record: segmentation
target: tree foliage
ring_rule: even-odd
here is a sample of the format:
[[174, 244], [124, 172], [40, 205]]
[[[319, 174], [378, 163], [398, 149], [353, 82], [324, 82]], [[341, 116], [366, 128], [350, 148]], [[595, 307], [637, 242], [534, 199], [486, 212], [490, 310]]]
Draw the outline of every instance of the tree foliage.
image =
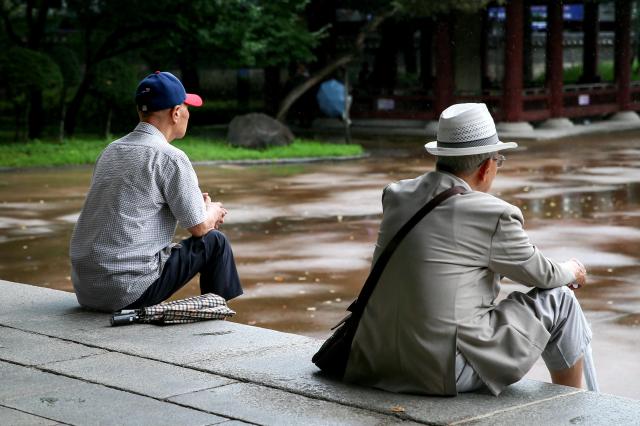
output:
[[[310, 32], [303, 17], [310, 0], [8, 0], [0, 0], [0, 50], [3, 93], [19, 104], [32, 105], [35, 118], [42, 115], [37, 104], [52, 105], [64, 121], [67, 134], [72, 135], [86, 97], [94, 96], [112, 104], [123, 97], [134, 80], [155, 69], [179, 69], [183, 78], [194, 82], [193, 88], [197, 88], [198, 72], [203, 68], [281, 67], [293, 62], [313, 62], [315, 48], [330, 29], [326, 27]], [[486, 6], [489, 0], [343, 0], [337, 6], [355, 8], [368, 14], [372, 19], [361, 29], [365, 35], [376, 30], [379, 23], [391, 16], [421, 17], [450, 12], [470, 12]], [[358, 36], [352, 49], [321, 70], [324, 76], [358, 56], [365, 38]]]
[[245, 66], [261, 67], [286, 65], [290, 62], [300, 61], [307, 62], [314, 58], [312, 50], [317, 44], [320, 38], [324, 36], [325, 28], [315, 32], [307, 31], [305, 22], [300, 18], [308, 1], [296, 0], [282, 0], [272, 2], [254, 3], [251, 8], [252, 19], [247, 22], [248, 26], [242, 45], [242, 50], [244, 57]]
[[179, 30], [171, 35], [168, 42], [174, 52], [198, 50], [206, 54], [208, 60], [221, 66], [234, 67], [261, 67], [273, 65], [283, 65], [295, 60], [309, 60], [313, 58], [312, 50], [325, 31], [309, 32], [301, 16], [309, 0], [278, 0], [274, 1], [242, 0], [194, 0], [184, 5], [175, 20]]
[[28, 131], [30, 123], [30, 111], [32, 107], [30, 93], [37, 91], [42, 94], [41, 99], [48, 103], [57, 100], [62, 86], [62, 76], [56, 63], [48, 55], [23, 47], [14, 47], [7, 50], [0, 55], [0, 85], [13, 104], [16, 121], [15, 135], [17, 140], [20, 134], [20, 127], [24, 124]]
[[96, 68], [96, 74], [93, 86], [93, 92], [99, 98], [111, 105], [130, 104], [133, 97], [138, 80], [135, 70], [126, 62], [117, 58], [111, 58], [100, 63]]
[[26, 94], [30, 90], [37, 89], [45, 91], [47, 98], [54, 98], [59, 92], [62, 86], [63, 78], [58, 66], [51, 57], [42, 53], [23, 47], [14, 47], [7, 50], [0, 55], [0, 73], [3, 77], [0, 81], [0, 83], [8, 92], [13, 94], [13, 99], [19, 102], [25, 102]]
[[[112, 91], [121, 86], [112, 78], [104, 80], [103, 76], [110, 71], [129, 69], [127, 75], [136, 74], [136, 78], [161, 66], [165, 69], [181, 69], [184, 78], [189, 71], [196, 73], [203, 67], [259, 67], [284, 64], [298, 60], [310, 60], [313, 56], [312, 50], [323, 31], [310, 33], [300, 15], [309, 0], [64, 0], [0, 0], [0, 25], [4, 30], [0, 36], [0, 46], [6, 53], [8, 48], [24, 48], [34, 52], [41, 64], [34, 69], [51, 70], [52, 66], [58, 70], [48, 74], [59, 81], [54, 85], [44, 85], [43, 89], [57, 88], [62, 97], [59, 116], [65, 116], [67, 135], [73, 134], [85, 97], [93, 95], [112, 100]], [[35, 83], [21, 83], [5, 94], [25, 98]], [[39, 54], [49, 54], [56, 62], [47, 61]], [[113, 86], [103, 85], [104, 81], [111, 81]], [[26, 53], [22, 51], [21, 61]]]
[[195, 84], [189, 81], [189, 87], [197, 87], [197, 69], [206, 61], [222, 67], [245, 66], [261, 66], [310, 57], [314, 40], [320, 35], [306, 31], [297, 14], [308, 0], [196, 0], [186, 1], [156, 0], [96, 0], [92, 2], [77, 0], [68, 0], [68, 7], [77, 22], [81, 23], [81, 37], [84, 55], [85, 73], [70, 107], [66, 126], [68, 134], [74, 131], [75, 118], [95, 76], [97, 64], [108, 59], [136, 52], [156, 69], [162, 64], [180, 68], [184, 78], [196, 80]]
[[[0, 50], [5, 51], [12, 48], [23, 48], [38, 54], [46, 53], [47, 43], [50, 34], [55, 31], [59, 18], [60, 3], [53, 0], [29, 0], [25, 1], [15, 0], [1, 0], [0, 5], [0, 23], [4, 30], [3, 35], [0, 39]], [[31, 84], [25, 89], [28, 93], [17, 93], [13, 90], [6, 92], [19, 97], [25, 97], [25, 102], [27, 112], [28, 136], [32, 138], [39, 138], [45, 123], [44, 116], [44, 105], [52, 91], [45, 92], [37, 85]], [[47, 60], [43, 58], [35, 59], [40, 62]], [[51, 64], [48, 62], [43, 62], [43, 67]], [[20, 59], [26, 59], [22, 55]]]
[[79, 84], [81, 77], [81, 64], [75, 51], [68, 47], [63, 45], [55, 46], [49, 51], [49, 55], [57, 65], [61, 74], [64, 96], [68, 90], [75, 88]]

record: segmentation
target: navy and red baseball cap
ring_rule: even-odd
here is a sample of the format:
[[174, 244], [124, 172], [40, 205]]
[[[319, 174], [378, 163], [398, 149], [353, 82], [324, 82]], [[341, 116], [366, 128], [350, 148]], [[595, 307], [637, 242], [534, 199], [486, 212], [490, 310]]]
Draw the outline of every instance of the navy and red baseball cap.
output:
[[200, 107], [203, 103], [202, 99], [199, 95], [187, 93], [179, 79], [169, 72], [163, 72], [157, 71], [143, 79], [139, 84], [136, 90], [135, 100], [139, 110], [145, 112], [151, 112], [171, 108], [177, 105], [184, 104], [196, 107]]

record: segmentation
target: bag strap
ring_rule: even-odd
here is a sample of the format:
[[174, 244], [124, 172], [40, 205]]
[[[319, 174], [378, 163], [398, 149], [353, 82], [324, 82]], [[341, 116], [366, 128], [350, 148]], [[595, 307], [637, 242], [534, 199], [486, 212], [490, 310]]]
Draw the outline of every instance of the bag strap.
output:
[[399, 230], [383, 250], [372, 268], [370, 273], [357, 299], [349, 306], [348, 310], [358, 317], [361, 315], [381, 275], [392, 255], [400, 243], [412, 228], [437, 206], [454, 195], [467, 192], [467, 189], [461, 186], [455, 186], [442, 192], [432, 199], [415, 213]]

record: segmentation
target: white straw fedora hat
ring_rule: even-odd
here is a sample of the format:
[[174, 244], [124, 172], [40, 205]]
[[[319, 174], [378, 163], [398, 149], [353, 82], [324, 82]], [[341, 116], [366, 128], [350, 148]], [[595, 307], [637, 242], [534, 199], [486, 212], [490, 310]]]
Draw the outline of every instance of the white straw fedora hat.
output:
[[438, 156], [460, 156], [482, 154], [517, 147], [517, 142], [500, 142], [493, 119], [484, 103], [463, 103], [450, 106], [441, 113], [439, 120], [437, 134], [437, 140], [425, 144], [426, 150], [431, 154]]

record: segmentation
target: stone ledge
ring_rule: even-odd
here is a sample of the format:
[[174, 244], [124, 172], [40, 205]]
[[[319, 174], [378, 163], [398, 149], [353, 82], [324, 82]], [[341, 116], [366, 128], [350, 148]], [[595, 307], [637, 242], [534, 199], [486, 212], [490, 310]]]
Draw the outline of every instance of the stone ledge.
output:
[[539, 424], [577, 422], [596, 424], [634, 424], [640, 416], [640, 401], [593, 393], [531, 380], [523, 380], [511, 386], [497, 398], [485, 393], [463, 394], [455, 398], [445, 398], [395, 394], [341, 383], [323, 377], [309, 360], [322, 342], [315, 339], [224, 321], [211, 321], [168, 327], [141, 325], [114, 328], [109, 326], [109, 315], [80, 310], [73, 294], [0, 280], [3, 308], [0, 312], [0, 382], [11, 384], [0, 391], [0, 412], [23, 423], [127, 423], [145, 424], [158, 421], [157, 412], [183, 424], [199, 423], [316, 424], [388, 424], [392, 423], [449, 424], [473, 423], [482, 424]]

